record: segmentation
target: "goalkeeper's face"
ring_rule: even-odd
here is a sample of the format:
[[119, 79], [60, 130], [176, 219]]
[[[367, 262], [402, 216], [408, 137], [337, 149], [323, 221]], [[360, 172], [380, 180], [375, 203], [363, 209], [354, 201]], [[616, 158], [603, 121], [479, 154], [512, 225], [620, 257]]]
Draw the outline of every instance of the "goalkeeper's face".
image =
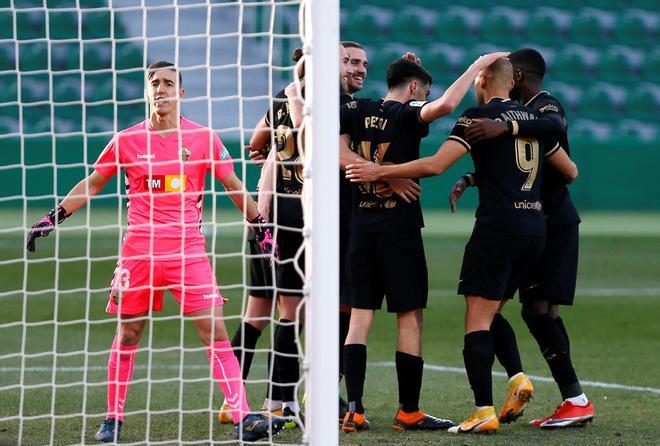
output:
[[183, 97], [184, 91], [178, 83], [178, 76], [177, 72], [171, 69], [163, 69], [153, 73], [151, 79], [148, 79], [147, 96], [150, 106], [151, 112], [163, 116], [172, 113], [177, 113], [178, 100]]

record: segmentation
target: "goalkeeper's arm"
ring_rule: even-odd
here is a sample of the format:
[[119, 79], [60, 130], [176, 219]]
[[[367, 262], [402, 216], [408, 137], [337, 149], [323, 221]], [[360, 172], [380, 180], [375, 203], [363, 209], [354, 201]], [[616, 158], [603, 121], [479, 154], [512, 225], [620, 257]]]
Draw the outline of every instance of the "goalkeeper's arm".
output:
[[32, 226], [27, 238], [26, 246], [29, 251], [34, 252], [36, 248], [35, 242], [37, 237], [45, 237], [59, 224], [82, 207], [88, 202], [90, 196], [96, 195], [106, 185], [110, 178], [102, 175], [95, 170], [87, 177], [74, 186], [67, 195], [62, 202]]

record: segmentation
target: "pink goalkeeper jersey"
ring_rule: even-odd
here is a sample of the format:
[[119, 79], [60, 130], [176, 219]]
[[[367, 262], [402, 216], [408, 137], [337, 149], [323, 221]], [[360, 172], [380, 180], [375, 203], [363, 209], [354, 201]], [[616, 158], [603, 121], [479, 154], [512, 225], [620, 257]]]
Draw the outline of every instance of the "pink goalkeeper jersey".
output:
[[232, 160], [227, 150], [215, 132], [181, 116], [180, 129], [165, 135], [152, 131], [149, 121], [144, 121], [117, 134], [105, 148], [94, 165], [96, 171], [106, 177], [114, 176], [124, 169], [128, 199], [128, 229], [122, 248], [122, 256], [165, 256], [182, 253], [182, 247], [186, 253], [205, 253], [205, 242], [200, 230], [206, 173], [210, 172], [221, 181], [234, 171]]

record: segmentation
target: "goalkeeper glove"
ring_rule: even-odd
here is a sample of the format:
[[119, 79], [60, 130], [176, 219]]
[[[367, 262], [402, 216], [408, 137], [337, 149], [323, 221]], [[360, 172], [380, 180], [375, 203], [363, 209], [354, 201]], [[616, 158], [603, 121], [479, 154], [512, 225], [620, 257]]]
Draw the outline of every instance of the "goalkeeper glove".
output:
[[272, 235], [271, 229], [266, 227], [267, 223], [260, 213], [255, 218], [249, 221], [250, 224], [256, 235], [256, 241], [264, 254], [268, 254], [273, 253], [275, 259], [279, 259], [279, 254], [277, 245]]
[[50, 232], [54, 230], [55, 226], [60, 224], [71, 215], [61, 206], [59, 205], [53, 209], [32, 226], [27, 238], [26, 249], [31, 252], [34, 252], [36, 248], [35, 243], [37, 237], [47, 237]]

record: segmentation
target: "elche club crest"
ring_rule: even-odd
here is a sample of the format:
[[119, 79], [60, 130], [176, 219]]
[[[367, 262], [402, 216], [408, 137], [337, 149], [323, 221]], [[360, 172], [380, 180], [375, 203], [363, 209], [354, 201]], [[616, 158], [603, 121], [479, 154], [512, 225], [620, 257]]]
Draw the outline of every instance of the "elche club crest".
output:
[[181, 147], [183, 148], [179, 149], [178, 153], [180, 160], [184, 162], [189, 160], [189, 159], [191, 155], [191, 151], [184, 147]]

